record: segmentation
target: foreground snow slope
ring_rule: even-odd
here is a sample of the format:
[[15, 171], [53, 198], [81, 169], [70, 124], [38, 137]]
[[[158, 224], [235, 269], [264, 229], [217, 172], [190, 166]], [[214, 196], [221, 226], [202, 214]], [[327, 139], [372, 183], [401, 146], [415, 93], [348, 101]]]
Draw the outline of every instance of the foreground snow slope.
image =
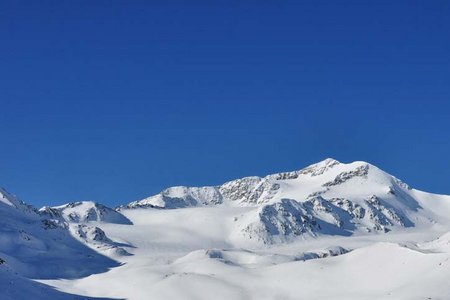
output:
[[[1, 221], [0, 233], [3, 241], [0, 245], [0, 257], [7, 262], [0, 265], [0, 272], [6, 266], [21, 278], [12, 280], [20, 285], [39, 284], [40, 294], [30, 289], [32, 299], [49, 298], [39, 295], [54, 292], [49, 286], [56, 287], [63, 297], [70, 295], [127, 299], [436, 299], [450, 299], [450, 232], [450, 197], [418, 191], [374, 166], [364, 162], [345, 164], [329, 159], [297, 171], [280, 173], [262, 177], [247, 177], [213, 187], [174, 187], [146, 199], [122, 206], [116, 211], [94, 202], [79, 202], [57, 207], [46, 207], [37, 211], [9, 195], [0, 204]], [[46, 271], [46, 262], [59, 265], [54, 270]], [[37, 242], [22, 241], [23, 231]]]
[[294, 241], [288, 244], [256, 245], [243, 248], [244, 243], [237, 245], [226, 238], [227, 230], [231, 230], [231, 223], [227, 223], [238, 210], [217, 206], [164, 211], [160, 210], [132, 210], [125, 213], [134, 223], [132, 232], [122, 225], [106, 224], [102, 228], [115, 240], [130, 243], [136, 247], [128, 250], [135, 255], [121, 258], [125, 264], [106, 273], [97, 274], [81, 279], [65, 281], [44, 281], [67, 292], [100, 297], [121, 297], [129, 299], [145, 299], [150, 296], [155, 299], [300, 299], [326, 299], [428, 299], [447, 299], [450, 295], [448, 280], [450, 273], [450, 251], [444, 246], [449, 243], [448, 234], [436, 241], [425, 242], [441, 235], [439, 227], [420, 230], [408, 228], [395, 232], [358, 235], [348, 237], [330, 236]]
[[95, 298], [71, 294], [60, 291], [54, 288], [29, 279], [22, 276], [6, 265], [0, 265], [0, 298], [3, 300], [32, 299], [41, 299], [64, 300], [100, 300], [106, 298]]

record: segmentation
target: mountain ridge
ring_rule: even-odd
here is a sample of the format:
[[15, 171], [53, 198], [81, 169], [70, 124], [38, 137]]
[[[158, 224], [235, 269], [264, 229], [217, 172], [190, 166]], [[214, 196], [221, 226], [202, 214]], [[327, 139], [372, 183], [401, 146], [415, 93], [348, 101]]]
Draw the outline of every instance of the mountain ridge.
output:
[[[415, 190], [405, 183], [375, 166], [362, 160], [346, 164], [331, 158], [328, 158], [299, 170], [270, 174], [264, 177], [250, 176], [229, 181], [217, 186], [191, 187], [182, 186], [170, 187], [155, 195], [113, 209], [99, 203], [90, 201], [73, 202], [68, 204], [52, 207], [46, 206], [37, 210], [5, 192], [3, 197], [12, 206], [39, 215], [46, 228], [68, 228], [75, 224], [88, 224], [94, 222], [100, 222], [124, 224], [133, 224], [122, 212], [131, 209], [181, 209], [191, 207], [223, 205], [241, 207], [255, 207], [255, 210], [244, 215], [235, 217], [235, 235], [243, 236], [250, 240], [257, 240], [263, 243], [273, 243], [290, 241], [301, 235], [350, 235], [356, 232], [388, 232], [395, 228], [412, 227], [419, 223], [432, 223], [431, 218], [424, 217], [422, 213], [423, 209], [415, 197]], [[87, 228], [71, 229], [79, 233], [77, 237], [85, 237], [89, 235], [87, 231], [98, 232], [94, 225]]]
[[[446, 266], [446, 253], [450, 251], [448, 229], [450, 225], [450, 196], [432, 194], [416, 190], [370, 163], [359, 161], [346, 164], [332, 159], [327, 159], [299, 170], [272, 174], [263, 177], [251, 176], [232, 180], [214, 187], [171, 187], [158, 194], [114, 209], [93, 201], [80, 201], [52, 207], [45, 206], [39, 210], [25, 203], [5, 190], [0, 191], [0, 262], [0, 289], [8, 291], [5, 299], [12, 300], [17, 295], [54, 295], [55, 299], [66, 299], [83, 294], [120, 296], [124, 298], [143, 299], [151, 292], [156, 298], [166, 299], [167, 288], [175, 284], [178, 290], [194, 293], [193, 299], [201, 299], [203, 294], [184, 285], [187, 279], [192, 285], [201, 282], [201, 288], [217, 284], [236, 297], [243, 290], [252, 290], [236, 281], [230, 287], [228, 283], [234, 279], [225, 274], [235, 274], [252, 282], [252, 271], [264, 276], [280, 278], [276, 270], [287, 270], [296, 276], [305, 276], [297, 270], [305, 269], [327, 276], [321, 270], [331, 262], [338, 263], [343, 270], [359, 270], [358, 264], [372, 266], [364, 255], [376, 256], [377, 250], [383, 255], [376, 258], [378, 264], [389, 268], [391, 263], [383, 257], [391, 253], [400, 260], [404, 254], [412, 260], [420, 260], [420, 270], [433, 270], [433, 280], [444, 282], [435, 266]], [[13, 282], [23, 287], [23, 294], [9, 287], [8, 282]], [[47, 284], [69, 293], [54, 293]], [[184, 298], [184, 294], [174, 293], [173, 299]], [[395, 270], [400, 270], [403, 264], [397, 261]], [[294, 287], [280, 286], [280, 290], [286, 291]], [[379, 274], [370, 269], [366, 271], [375, 276]], [[269, 299], [277, 298], [268, 290]], [[416, 282], [406, 276], [404, 282]], [[121, 284], [130, 280], [131, 287]], [[36, 279], [44, 283], [35, 284]]]

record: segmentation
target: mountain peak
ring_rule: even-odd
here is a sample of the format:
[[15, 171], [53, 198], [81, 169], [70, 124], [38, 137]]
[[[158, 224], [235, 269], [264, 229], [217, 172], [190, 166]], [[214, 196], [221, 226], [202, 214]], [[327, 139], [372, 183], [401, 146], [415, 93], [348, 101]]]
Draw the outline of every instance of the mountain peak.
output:
[[304, 175], [309, 174], [312, 176], [316, 176], [321, 175], [326, 172], [330, 169], [336, 166], [341, 164], [340, 162], [336, 160], [331, 158], [326, 159], [319, 162], [308, 166], [300, 170], [298, 173]]
[[315, 164], [338, 164], [341, 162], [333, 158], [327, 158]]
[[77, 202], [72, 202], [64, 205], [53, 207], [43, 207], [38, 211], [43, 215], [53, 217], [58, 217], [70, 223], [74, 223], [97, 222], [101, 221], [105, 222], [121, 224], [131, 224], [131, 222], [120, 213], [104, 205], [91, 201], [81, 201]]

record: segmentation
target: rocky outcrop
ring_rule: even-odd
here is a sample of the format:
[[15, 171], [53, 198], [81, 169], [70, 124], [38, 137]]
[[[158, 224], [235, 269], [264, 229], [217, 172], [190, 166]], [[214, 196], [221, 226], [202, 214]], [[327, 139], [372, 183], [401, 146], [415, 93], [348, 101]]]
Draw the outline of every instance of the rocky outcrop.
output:
[[324, 235], [340, 235], [347, 236], [358, 230], [369, 232], [374, 231], [386, 232], [395, 226], [402, 227], [407, 227], [410, 221], [398, 211], [386, 204], [377, 197], [372, 195], [359, 204], [344, 198], [336, 198], [326, 199], [320, 196], [315, 197], [302, 202], [291, 199], [283, 199], [279, 202], [263, 206], [260, 210], [256, 221], [252, 221], [241, 230], [242, 234], [250, 239], [259, 240], [265, 243], [270, 243], [289, 240], [296, 236], [303, 235], [313, 236]]
[[52, 207], [45, 206], [38, 211], [40, 215], [48, 220], [55, 220], [64, 221], [70, 223], [101, 222], [113, 223], [120, 224], [126, 224], [130, 225], [131, 221], [121, 214], [113, 209], [99, 203], [88, 201], [81, 201], [79, 202], [72, 202], [62, 206]]
[[358, 167], [355, 170], [343, 172], [336, 176], [334, 180], [327, 182], [322, 185], [325, 187], [329, 187], [339, 185], [355, 177], [364, 177], [368, 175], [369, 169], [369, 165], [365, 164]]

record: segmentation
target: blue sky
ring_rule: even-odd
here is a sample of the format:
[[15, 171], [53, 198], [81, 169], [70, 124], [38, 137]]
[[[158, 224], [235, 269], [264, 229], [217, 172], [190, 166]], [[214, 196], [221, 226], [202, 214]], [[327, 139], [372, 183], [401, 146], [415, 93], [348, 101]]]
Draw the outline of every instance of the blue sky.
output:
[[174, 185], [215, 185], [234, 178], [297, 169], [330, 156], [342, 161], [367, 160], [420, 189], [450, 194], [450, 9], [448, 1], [65, 1], [7, 1], [0, 2], [0, 137], [0, 184], [35, 206], [79, 200], [96, 200], [113, 206], [142, 198]]

